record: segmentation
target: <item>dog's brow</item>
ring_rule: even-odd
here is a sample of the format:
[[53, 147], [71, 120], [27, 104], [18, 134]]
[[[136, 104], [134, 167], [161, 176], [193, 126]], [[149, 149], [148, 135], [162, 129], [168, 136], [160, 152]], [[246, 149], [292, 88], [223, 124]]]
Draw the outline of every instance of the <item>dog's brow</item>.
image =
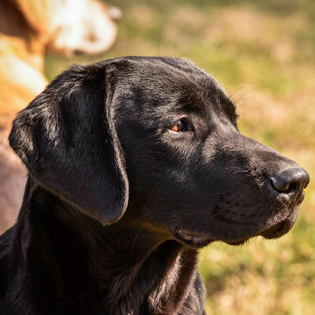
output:
[[181, 96], [179, 101], [180, 101], [181, 106], [185, 109], [192, 110], [199, 110], [203, 108], [203, 102], [201, 97], [198, 92], [194, 91], [184, 91]]

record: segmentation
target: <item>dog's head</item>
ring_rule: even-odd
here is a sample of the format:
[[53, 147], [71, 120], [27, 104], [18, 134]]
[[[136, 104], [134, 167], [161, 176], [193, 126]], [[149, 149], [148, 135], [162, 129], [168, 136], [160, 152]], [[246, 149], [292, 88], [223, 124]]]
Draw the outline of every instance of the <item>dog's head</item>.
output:
[[27, 167], [30, 173], [40, 184], [84, 213], [105, 224], [113, 224], [123, 216], [129, 203], [126, 216], [134, 217], [168, 233], [171, 237], [188, 246], [201, 247], [216, 239], [232, 244], [239, 244], [256, 235], [262, 235], [267, 238], [276, 238], [287, 232], [293, 225], [309, 179], [308, 174], [294, 162], [282, 156], [271, 149], [240, 134], [237, 128], [235, 107], [215, 79], [186, 59], [131, 57], [110, 60], [87, 66], [75, 66], [58, 77], [24, 110], [17, 115], [10, 137], [10, 143]]

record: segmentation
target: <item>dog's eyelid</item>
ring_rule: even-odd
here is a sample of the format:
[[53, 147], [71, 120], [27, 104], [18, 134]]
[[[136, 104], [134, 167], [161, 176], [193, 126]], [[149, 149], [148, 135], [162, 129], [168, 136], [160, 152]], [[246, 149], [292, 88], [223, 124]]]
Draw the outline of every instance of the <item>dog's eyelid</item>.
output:
[[183, 117], [175, 120], [169, 128], [172, 131], [177, 133], [180, 132], [192, 131], [194, 130], [190, 121], [188, 118], [189, 117]]

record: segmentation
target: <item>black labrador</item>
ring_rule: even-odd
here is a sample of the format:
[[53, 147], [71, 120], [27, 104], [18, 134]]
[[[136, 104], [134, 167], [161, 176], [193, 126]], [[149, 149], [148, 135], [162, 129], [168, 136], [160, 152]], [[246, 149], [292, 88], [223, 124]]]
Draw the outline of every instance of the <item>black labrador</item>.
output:
[[130, 57], [104, 61], [86, 66], [74, 66], [59, 76], [25, 109], [15, 119], [9, 142], [30, 172], [17, 224], [0, 237], [0, 314], [44, 315], [49, 314], [120, 314], [124, 315], [149, 314], [204, 314], [204, 288], [197, 267], [197, 250], [212, 242], [221, 241], [235, 245], [241, 244], [252, 237], [260, 235], [266, 238], [276, 238], [288, 232], [293, 225], [309, 179], [308, 174], [295, 163], [267, 147], [241, 135], [238, 130], [235, 107], [215, 79], [187, 59]]

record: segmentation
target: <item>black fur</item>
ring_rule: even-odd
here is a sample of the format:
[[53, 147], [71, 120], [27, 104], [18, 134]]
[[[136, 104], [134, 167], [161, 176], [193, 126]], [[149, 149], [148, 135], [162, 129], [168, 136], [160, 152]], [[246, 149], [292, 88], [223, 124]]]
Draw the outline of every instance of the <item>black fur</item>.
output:
[[[51, 314], [172, 314], [205, 314], [203, 305], [205, 292], [197, 267], [197, 249], [217, 240], [239, 245], [253, 236], [262, 235], [267, 238], [280, 237], [294, 225], [299, 204], [303, 201], [303, 189], [309, 180], [307, 173], [296, 164], [270, 149], [241, 135], [237, 130], [235, 107], [215, 80], [191, 62], [184, 59], [128, 57], [105, 61], [87, 66], [74, 66], [59, 76], [24, 110], [17, 115], [10, 137], [10, 144], [30, 171], [24, 198], [17, 224], [0, 237], [0, 314], [42, 315]], [[170, 130], [180, 119], [185, 128], [178, 132]]]

